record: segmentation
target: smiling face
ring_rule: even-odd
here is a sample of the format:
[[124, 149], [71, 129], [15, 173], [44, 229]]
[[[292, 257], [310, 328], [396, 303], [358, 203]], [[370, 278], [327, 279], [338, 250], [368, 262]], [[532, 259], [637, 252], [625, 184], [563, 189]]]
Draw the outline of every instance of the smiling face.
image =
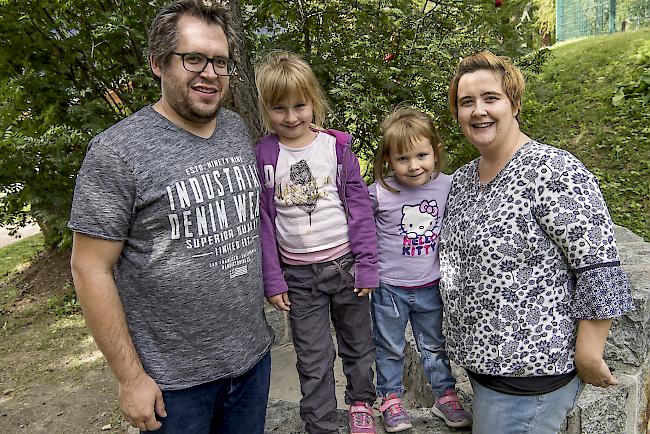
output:
[[481, 153], [496, 151], [508, 145], [519, 136], [520, 130], [516, 117], [518, 109], [514, 108], [503, 88], [501, 76], [496, 72], [488, 70], [479, 70], [474, 72], [463, 75], [458, 82], [457, 102], [458, 110], [458, 120], [464, 135]]
[[316, 133], [310, 129], [310, 125], [313, 120], [314, 113], [312, 104], [304, 98], [288, 98], [270, 106], [267, 115], [272, 128], [278, 135], [281, 143], [287, 146], [296, 148], [305, 146], [312, 142], [316, 136]]
[[[216, 75], [212, 66], [208, 64], [202, 73], [188, 72], [184, 67], [181, 57], [177, 55], [172, 55], [167, 64], [163, 65], [154, 56], [150, 59], [152, 70], [161, 80], [162, 97], [159, 103], [162, 107], [161, 113], [174, 123], [185, 128], [189, 125], [210, 123], [215, 121], [215, 116], [226, 96], [229, 86], [229, 77]], [[175, 52], [184, 53], [199, 53], [211, 58], [220, 57], [229, 58], [228, 45], [225, 33], [219, 25], [207, 23], [199, 18], [192, 16], [185, 15], [180, 17], [177, 24], [178, 40]]]
[[420, 139], [414, 141], [413, 146], [409, 149], [402, 153], [397, 152], [394, 145], [390, 147], [389, 162], [394, 172], [396, 180], [402, 185], [410, 187], [416, 187], [425, 184], [429, 182], [434, 171], [436, 159], [432, 145], [428, 139]]

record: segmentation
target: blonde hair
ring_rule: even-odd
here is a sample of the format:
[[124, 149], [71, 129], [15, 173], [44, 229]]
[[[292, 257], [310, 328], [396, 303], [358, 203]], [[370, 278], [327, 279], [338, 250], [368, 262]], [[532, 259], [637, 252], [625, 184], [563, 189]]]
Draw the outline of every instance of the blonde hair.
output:
[[498, 56], [487, 50], [463, 58], [459, 64], [456, 72], [450, 83], [449, 96], [449, 105], [452, 116], [457, 120], [458, 118], [458, 86], [460, 78], [464, 75], [481, 70], [488, 70], [498, 73], [502, 81], [502, 87], [510, 101], [512, 106], [517, 112], [516, 119], [520, 123], [521, 102], [525, 89], [525, 80], [520, 70], [514, 66], [509, 58], [504, 56]]
[[266, 133], [273, 132], [268, 113], [271, 108], [291, 96], [309, 101], [312, 105], [314, 114], [313, 125], [321, 129], [328, 110], [328, 105], [324, 92], [311, 68], [305, 60], [297, 54], [281, 50], [273, 50], [266, 54], [261, 61], [255, 68], [255, 81], [258, 93], [258, 101], [262, 124]]
[[409, 151], [420, 141], [428, 140], [432, 147], [435, 156], [434, 179], [440, 172], [442, 161], [442, 146], [436, 129], [432, 119], [429, 115], [413, 107], [403, 106], [398, 108], [385, 119], [382, 124], [383, 138], [375, 156], [374, 173], [375, 179], [386, 189], [393, 192], [400, 192], [387, 184], [385, 178], [390, 171], [389, 160], [391, 149], [399, 155]]

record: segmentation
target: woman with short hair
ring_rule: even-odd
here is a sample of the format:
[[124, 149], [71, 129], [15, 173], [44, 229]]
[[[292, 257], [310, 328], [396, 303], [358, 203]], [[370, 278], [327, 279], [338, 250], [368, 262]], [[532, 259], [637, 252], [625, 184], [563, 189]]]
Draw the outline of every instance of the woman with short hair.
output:
[[479, 151], [480, 157], [457, 170], [452, 183], [440, 241], [441, 287], [448, 330], [447, 342], [449, 357], [467, 370], [474, 390], [473, 412], [475, 433], [556, 433], [575, 402], [582, 382], [605, 388], [618, 383], [603, 359], [603, 350], [612, 319], [633, 310], [628, 280], [620, 265], [612, 221], [595, 177], [571, 153], [534, 141], [520, 130], [521, 100], [526, 86], [521, 72], [507, 58], [485, 51], [462, 59], [450, 85], [449, 100], [452, 114], [458, 121], [464, 135]]

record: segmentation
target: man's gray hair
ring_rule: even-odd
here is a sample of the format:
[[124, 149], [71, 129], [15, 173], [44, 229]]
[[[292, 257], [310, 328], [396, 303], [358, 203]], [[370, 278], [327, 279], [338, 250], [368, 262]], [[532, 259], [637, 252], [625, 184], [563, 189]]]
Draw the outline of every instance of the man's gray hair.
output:
[[215, 0], [176, 0], [166, 5], [158, 12], [151, 25], [148, 41], [148, 55], [156, 57], [160, 65], [167, 65], [172, 54], [176, 49], [179, 38], [177, 24], [180, 17], [185, 16], [191, 16], [199, 18], [207, 23], [219, 25], [226, 35], [230, 57], [233, 57], [234, 42], [235, 38], [230, 25], [227, 8]]

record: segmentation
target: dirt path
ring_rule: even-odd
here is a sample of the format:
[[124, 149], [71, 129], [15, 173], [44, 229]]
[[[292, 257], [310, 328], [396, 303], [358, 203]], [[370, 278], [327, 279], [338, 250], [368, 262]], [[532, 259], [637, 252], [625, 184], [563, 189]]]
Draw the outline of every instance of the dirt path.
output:
[[[69, 252], [45, 251], [32, 261], [31, 265], [9, 281], [0, 282], [0, 430], [3, 434], [36, 433], [51, 434], [66, 433], [128, 433], [128, 425], [124, 423], [116, 401], [116, 385], [105, 361], [86, 329], [83, 318], [73, 296], [69, 263]], [[20, 232], [26, 236], [36, 233], [38, 228], [29, 228]], [[1, 238], [2, 242], [16, 241], [4, 231]]]
[[0, 248], [19, 240], [38, 233], [41, 231], [37, 225], [29, 225], [25, 227], [20, 229], [17, 234], [22, 238], [17, 238], [13, 236], [9, 235], [9, 230], [5, 227], [0, 227]]
[[[44, 251], [25, 269], [9, 281], [0, 282], [0, 434], [38, 434], [81, 433], [133, 434], [138, 432], [123, 421], [117, 400], [116, 383], [105, 361], [88, 332], [78, 305], [75, 301], [69, 264], [70, 252]], [[298, 401], [299, 388], [295, 371], [295, 355], [291, 347], [281, 347], [274, 350], [271, 391], [271, 399]], [[343, 376], [338, 366], [337, 393], [341, 404], [344, 389]], [[16, 241], [4, 231], [0, 239], [4, 242]]]

